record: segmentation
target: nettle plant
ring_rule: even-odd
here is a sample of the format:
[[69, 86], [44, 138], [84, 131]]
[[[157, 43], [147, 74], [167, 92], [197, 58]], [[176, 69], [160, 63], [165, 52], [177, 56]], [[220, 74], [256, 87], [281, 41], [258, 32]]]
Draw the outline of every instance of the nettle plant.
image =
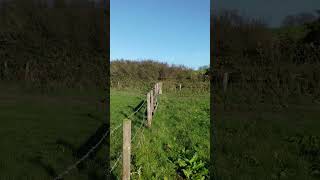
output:
[[201, 160], [197, 152], [196, 151], [183, 148], [175, 153], [174, 152], [174, 156], [169, 158], [171, 162], [173, 162], [175, 165], [177, 173], [184, 178], [188, 179], [192, 179], [201, 180], [209, 179], [209, 175], [208, 177], [209, 172], [207, 166], [205, 162]]

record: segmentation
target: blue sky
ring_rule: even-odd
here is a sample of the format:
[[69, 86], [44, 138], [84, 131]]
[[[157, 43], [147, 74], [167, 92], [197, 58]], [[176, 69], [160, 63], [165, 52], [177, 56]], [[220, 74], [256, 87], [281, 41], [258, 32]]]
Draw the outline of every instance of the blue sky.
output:
[[124, 58], [132, 60], [145, 59], [152, 59], [171, 64], [181, 64], [188, 67], [197, 68], [204, 65], [209, 65], [210, 61], [210, 0], [110, 0], [110, 50], [111, 60]]

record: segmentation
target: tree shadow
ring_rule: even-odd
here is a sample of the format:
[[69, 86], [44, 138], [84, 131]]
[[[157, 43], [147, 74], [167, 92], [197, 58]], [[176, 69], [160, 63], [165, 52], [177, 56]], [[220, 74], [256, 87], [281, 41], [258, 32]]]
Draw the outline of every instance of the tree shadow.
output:
[[[78, 148], [76, 150], [74, 155], [76, 158], [80, 158], [90, 151], [89, 150], [97, 144], [103, 137], [108, 130], [108, 125], [105, 123], [98, 127], [97, 129], [92, 135], [88, 137], [86, 141]], [[93, 159], [98, 151], [102, 148], [102, 145], [100, 145], [93, 151], [92, 151], [88, 158], [91, 159]], [[82, 164], [83, 166], [83, 163], [81, 163], [78, 165]], [[106, 142], [105, 139], [104, 142]], [[110, 133], [109, 131], [108, 134]], [[108, 138], [108, 135], [107, 136]]]
[[[87, 154], [102, 138], [109, 129], [109, 124], [105, 123], [98, 127], [94, 133], [85, 140], [83, 144], [78, 147], [76, 147], [66, 140], [60, 139], [56, 140], [56, 144], [61, 145], [72, 151], [73, 158], [78, 160]], [[99, 160], [96, 157], [97, 152], [103, 147], [102, 144], [108, 144], [107, 141], [109, 141], [110, 135], [110, 130], [105, 140], [95, 149], [88, 155], [87, 159], [77, 165], [77, 168], [81, 171], [87, 174], [89, 179], [105, 179], [106, 175], [98, 172], [102, 169], [98, 167], [105, 166], [105, 161]], [[132, 110], [130, 113], [123, 111], [119, 113], [123, 114], [127, 119], [131, 113], [139, 110], [134, 116], [132, 120], [133, 127], [140, 127], [143, 122], [146, 116], [146, 112], [144, 108], [139, 109], [141, 105], [145, 102], [143, 100], [136, 106], [127, 106]], [[37, 161], [53, 178], [56, 174], [53, 168], [42, 163]], [[99, 118], [89, 113], [85, 114], [81, 114], [95, 120], [101, 121]], [[111, 172], [108, 176], [112, 179], [117, 179], [117, 177]], [[110, 159], [110, 153], [106, 152], [106, 159]]]
[[84, 116], [89, 118], [98, 122], [102, 122], [102, 119], [92, 113], [81, 113], [80, 116]]
[[[63, 139], [60, 139], [56, 140], [56, 144], [60, 145], [68, 149], [72, 152], [73, 159], [79, 160], [81, 158], [87, 154], [103, 137], [107, 132], [109, 127], [107, 123], [104, 123], [96, 129], [96, 131], [84, 141], [84, 143], [78, 147], [76, 147], [71, 143], [70, 143]], [[107, 144], [109, 135], [107, 135], [103, 142], [92, 151], [85, 160], [78, 164], [77, 167], [78, 169], [88, 175], [89, 179], [98, 179], [96, 180], [102, 179], [100, 180], [105, 179], [105, 173], [98, 173], [103, 169], [108, 169], [106, 168], [98, 168], [104, 166], [102, 160], [98, 161], [96, 157], [97, 152], [103, 147], [103, 144]], [[53, 171], [53, 168], [49, 169], [51, 168], [43, 165], [45, 164], [40, 164], [38, 160], [33, 162], [38, 162], [48, 173], [51, 176], [55, 177], [56, 175], [55, 171]], [[110, 153], [106, 152], [106, 159], [109, 159], [109, 154]], [[110, 133], [109, 131], [108, 134]]]
[[29, 159], [29, 162], [43, 169], [49, 176], [54, 178], [55, 176], [56, 178], [57, 174], [53, 167], [43, 161], [42, 156], [39, 155], [39, 156], [34, 157]]
[[[144, 123], [146, 116], [147, 118], [147, 113], [145, 108], [141, 107], [143, 108], [139, 109], [143, 104], [144, 102], [142, 99], [139, 104], [136, 106], [128, 106], [131, 110], [132, 108], [132, 112], [136, 112], [136, 113], [131, 119], [132, 121], [132, 125], [135, 127], [140, 127], [142, 122], [143, 123]], [[145, 126], [145, 124], [142, 125]], [[139, 111], [137, 112], [135, 111]]]

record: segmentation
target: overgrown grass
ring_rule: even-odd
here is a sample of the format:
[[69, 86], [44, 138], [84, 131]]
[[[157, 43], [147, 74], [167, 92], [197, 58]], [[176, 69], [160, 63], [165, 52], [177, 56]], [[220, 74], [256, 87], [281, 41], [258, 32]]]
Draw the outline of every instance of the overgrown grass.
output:
[[[1, 149], [0, 158], [0, 179], [33, 179], [35, 180], [52, 179], [77, 160], [88, 148], [88, 142], [92, 141], [92, 137], [98, 130], [102, 128], [105, 121], [105, 106], [101, 99], [105, 96], [103, 92], [95, 91], [91, 91], [62, 90], [58, 93], [46, 94], [30, 91], [26, 92], [25, 89], [15, 85], [1, 84], [0, 102], [0, 117], [1, 121], [0, 134], [0, 145]], [[83, 163], [77, 168], [71, 171], [66, 177], [68, 179], [103, 179], [105, 172], [105, 158], [106, 146], [102, 145], [98, 152]]]
[[[110, 159], [111, 157], [111, 166], [115, 165], [114, 169], [112, 173], [115, 176], [121, 174], [121, 163], [122, 165], [121, 157], [118, 163], [117, 162], [117, 158], [122, 154], [122, 126], [123, 120], [127, 118], [134, 110], [136, 105], [137, 105], [142, 101], [143, 95], [140, 91], [118, 91], [113, 89], [111, 90], [110, 101], [110, 107], [111, 125], [110, 129], [115, 131], [111, 134], [111, 148], [110, 150], [111, 154]], [[132, 128], [136, 128], [137, 121], [133, 121], [132, 124]], [[132, 129], [133, 134], [135, 131], [135, 129]], [[116, 163], [118, 164], [116, 166], [115, 163]]]
[[217, 106], [215, 119], [216, 121], [217, 144], [216, 142], [217, 151], [215, 165], [219, 179], [237, 179], [241, 180], [268, 179], [308, 179], [312, 180], [319, 179], [320, 171], [319, 165], [320, 149], [320, 143], [319, 139], [320, 135], [319, 127], [320, 109], [319, 105], [299, 101], [298, 103], [287, 103], [288, 107], [277, 108], [273, 105], [263, 104], [255, 104], [253, 108], [243, 108], [249, 106], [244, 103], [236, 105], [230, 103], [224, 108], [222, 104]]
[[[167, 92], [159, 97], [159, 105], [153, 120], [152, 127], [149, 129], [145, 127], [138, 131], [140, 124], [144, 114], [144, 108], [139, 112], [137, 116], [133, 118], [133, 135], [137, 132], [136, 138], [132, 141], [132, 178], [135, 179], [181, 179], [187, 176], [193, 179], [201, 179], [201, 177], [208, 177], [207, 172], [209, 164], [209, 94], [207, 93], [201, 95], [184, 95], [177, 93], [171, 93]], [[133, 108], [128, 106], [138, 105], [141, 100], [141, 96], [124, 91], [111, 93], [111, 110], [112, 124], [121, 123], [117, 120], [122, 120], [126, 116], [120, 116], [119, 112], [123, 109], [132, 113]], [[122, 142], [122, 130], [118, 134], [112, 135], [114, 142]], [[121, 176], [121, 161], [120, 164], [114, 173], [119, 179]], [[121, 144], [117, 145], [112, 145], [111, 150], [121, 152]], [[136, 100], [135, 105], [131, 104]], [[116, 105], [123, 108], [116, 108]]]

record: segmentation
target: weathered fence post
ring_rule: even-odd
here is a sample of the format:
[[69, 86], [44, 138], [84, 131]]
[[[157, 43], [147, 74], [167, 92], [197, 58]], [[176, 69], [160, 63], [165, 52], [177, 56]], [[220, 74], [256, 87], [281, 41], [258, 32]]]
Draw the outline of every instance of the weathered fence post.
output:
[[147, 127], [149, 127], [150, 129], [151, 125], [152, 118], [151, 103], [151, 94], [150, 91], [147, 95]]
[[160, 84], [159, 93], [160, 94], [162, 94], [162, 82], [160, 82], [159, 86]]
[[151, 101], [150, 99], [151, 103], [150, 101], [151, 107], [151, 115], [153, 115], [154, 107], [154, 94], [153, 90], [150, 91]]
[[157, 97], [159, 94], [159, 83], [157, 83]]
[[122, 165], [123, 167], [122, 171], [123, 170], [122, 180], [130, 180], [130, 176], [131, 152], [131, 120], [125, 119], [123, 122], [123, 152], [122, 157], [123, 161]]
[[158, 84], [157, 82], [154, 87], [155, 91], [155, 96], [157, 96], [158, 92], [158, 86], [157, 88]]
[[180, 92], [181, 90], [181, 88], [182, 86], [180, 82], [179, 87]]
[[223, 88], [224, 92], [226, 92], [228, 84], [228, 73], [226, 73], [228, 72], [224, 73], [223, 82]]

